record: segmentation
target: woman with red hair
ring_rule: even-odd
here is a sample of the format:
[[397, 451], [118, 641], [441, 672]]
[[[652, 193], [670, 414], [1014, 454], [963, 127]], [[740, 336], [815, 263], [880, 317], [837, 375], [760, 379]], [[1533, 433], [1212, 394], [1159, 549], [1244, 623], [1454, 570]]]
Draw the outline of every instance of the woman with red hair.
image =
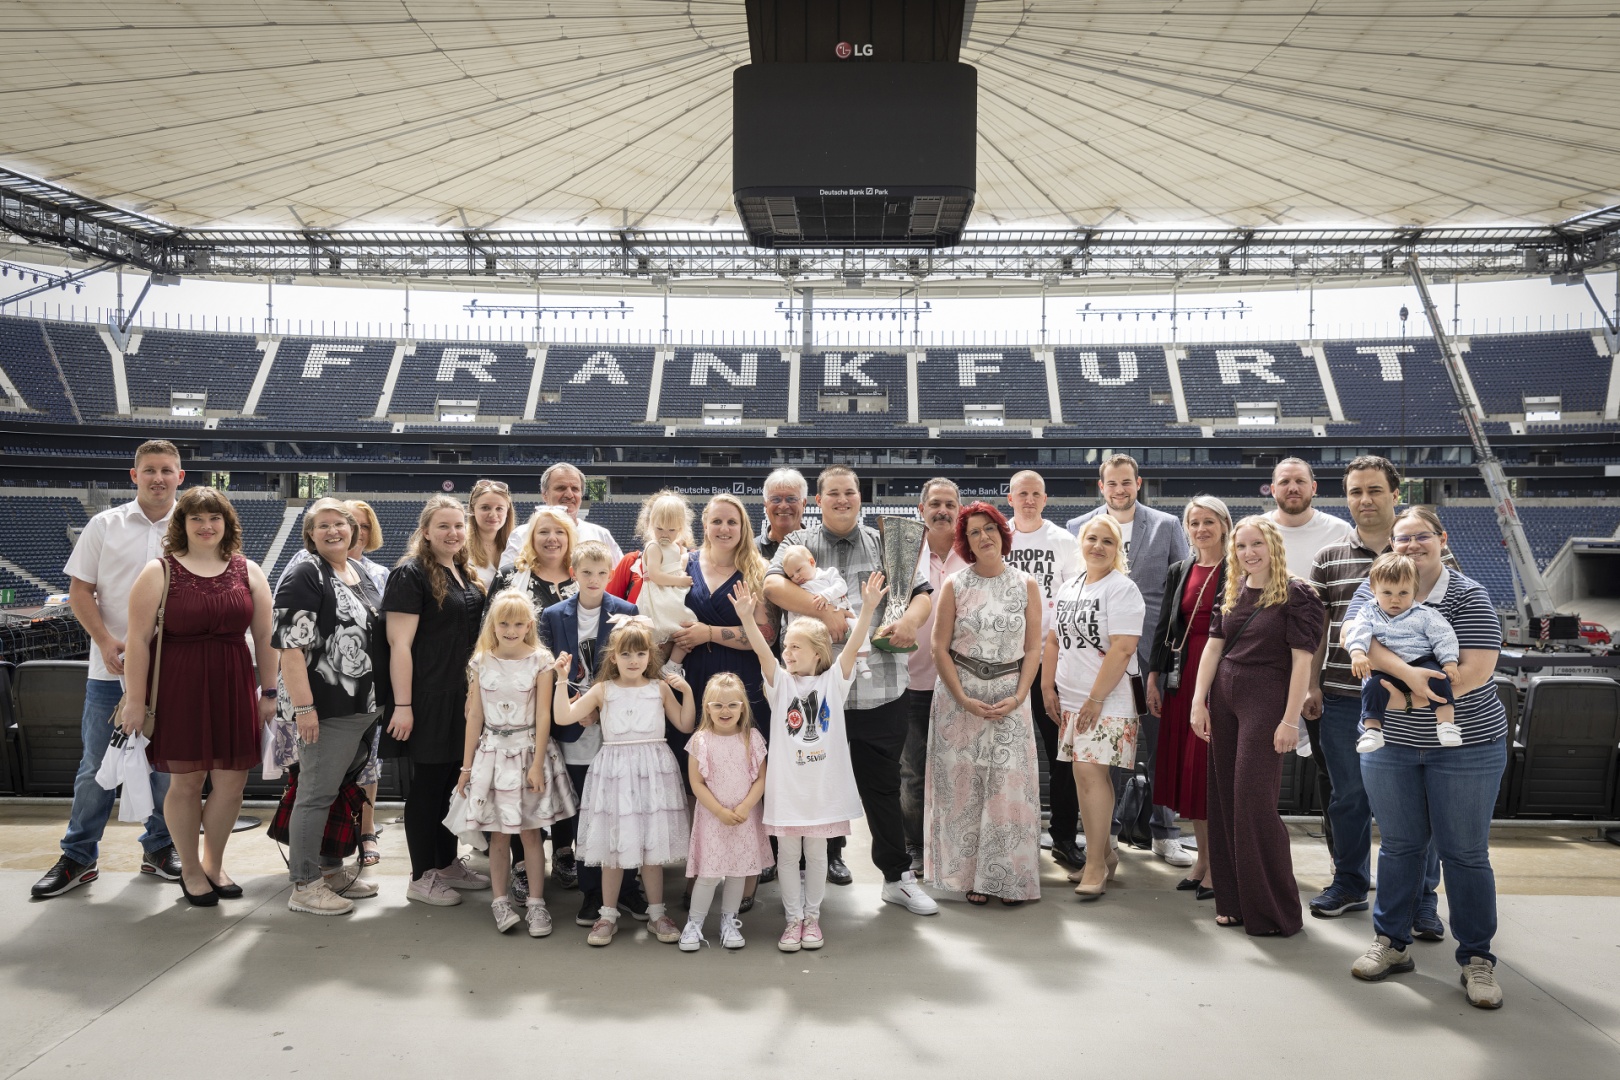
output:
[[988, 503], [977, 502], [962, 509], [956, 525], [955, 550], [971, 564], [948, 578], [940, 591], [931, 644], [938, 674], [930, 713], [925, 790], [924, 876], [936, 888], [964, 893], [969, 903], [982, 906], [993, 896], [1009, 907], [1039, 897], [1039, 835], [1041, 830], [1036, 742], [1028, 702], [1039, 664], [1042, 598], [1035, 580], [1004, 561], [1012, 546], [1012, 531], [1003, 515]]

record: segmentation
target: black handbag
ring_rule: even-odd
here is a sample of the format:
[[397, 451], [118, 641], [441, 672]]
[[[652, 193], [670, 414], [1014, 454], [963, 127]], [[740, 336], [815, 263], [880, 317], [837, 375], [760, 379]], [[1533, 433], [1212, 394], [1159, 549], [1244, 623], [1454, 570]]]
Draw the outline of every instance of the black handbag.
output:
[[[1192, 625], [1190, 620], [1184, 631], [1182, 641], [1171, 649], [1171, 667], [1165, 674], [1161, 684], [1165, 693], [1175, 692], [1180, 688], [1186, 657], [1186, 649], [1190, 636]], [[1206, 576], [1195, 599], [1194, 618], [1205, 596], [1205, 591], [1218, 574], [1218, 568]]]

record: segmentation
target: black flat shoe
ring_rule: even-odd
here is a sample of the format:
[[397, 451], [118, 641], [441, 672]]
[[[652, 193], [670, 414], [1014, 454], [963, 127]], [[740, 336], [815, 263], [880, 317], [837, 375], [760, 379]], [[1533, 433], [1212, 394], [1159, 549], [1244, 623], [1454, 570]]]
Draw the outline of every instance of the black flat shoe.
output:
[[1054, 839], [1051, 852], [1055, 861], [1072, 869], [1083, 869], [1086, 861], [1086, 853], [1071, 839], [1066, 841]]
[[1209, 888], [1199, 885], [1196, 889], [1195, 894], [1195, 898], [1199, 901], [1211, 900], [1215, 898], [1215, 889]]
[[846, 886], [852, 883], [852, 874], [847, 865], [841, 857], [829, 855], [826, 878], [829, 883], [840, 886]]
[[1177, 891], [1192, 891], [1202, 887], [1200, 879], [1188, 878], [1184, 878], [1178, 882], [1175, 887]]
[[741, 900], [739, 904], [738, 914], [745, 914], [752, 910], [755, 904], [755, 897], [750, 895], [745, 895]]
[[777, 879], [777, 866], [773, 864], [762, 870], [758, 876], [758, 884], [768, 884]]
[[217, 906], [220, 896], [213, 888], [202, 894], [192, 894], [188, 891], [182, 878], [179, 882], [183, 895], [190, 905], [198, 907], [208, 907]]
[[233, 883], [222, 885], [213, 881], [211, 878], [206, 878], [216, 895], [222, 899], [238, 899], [244, 895], [244, 890], [239, 884]]

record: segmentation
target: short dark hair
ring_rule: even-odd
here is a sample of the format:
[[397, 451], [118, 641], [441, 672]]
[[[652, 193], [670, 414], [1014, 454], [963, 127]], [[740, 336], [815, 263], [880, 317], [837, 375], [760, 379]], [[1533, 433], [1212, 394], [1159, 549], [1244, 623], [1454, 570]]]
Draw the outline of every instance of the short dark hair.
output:
[[178, 496], [163, 543], [164, 550], [169, 554], [182, 555], [189, 553], [189, 538], [185, 527], [189, 514], [218, 513], [224, 517], [224, 532], [219, 544], [218, 551], [221, 557], [228, 559], [240, 550], [241, 528], [237, 514], [225, 495], [213, 487], [200, 486], [186, 489]]
[[1001, 537], [1001, 554], [1004, 559], [1010, 552], [1013, 540], [1012, 530], [1005, 517], [998, 509], [988, 502], [977, 501], [961, 509], [957, 519], [953, 546], [957, 554], [967, 562], [972, 564], [975, 560], [967, 540], [966, 533], [970, 517], [977, 515], [987, 516], [995, 525]]
[[1356, 471], [1383, 471], [1392, 491], [1399, 493], [1402, 480], [1401, 476], [1395, 465], [1387, 458], [1376, 455], [1363, 455], [1355, 458], [1347, 464], [1344, 474], [1344, 480], [1347, 486], [1349, 475]]
[[1140, 474], [1138, 462], [1132, 456], [1122, 453], [1116, 453], [1105, 459], [1099, 466], [1099, 481], [1105, 479], [1106, 469], [1123, 466], [1127, 466], [1132, 470], [1133, 478], [1139, 478]]
[[1297, 465], [1303, 467], [1307, 473], [1308, 476], [1314, 483], [1315, 479], [1313, 467], [1308, 462], [1301, 458], [1296, 456], [1290, 456], [1280, 460], [1274, 465], [1271, 476], [1275, 477], [1277, 470], [1285, 465]]

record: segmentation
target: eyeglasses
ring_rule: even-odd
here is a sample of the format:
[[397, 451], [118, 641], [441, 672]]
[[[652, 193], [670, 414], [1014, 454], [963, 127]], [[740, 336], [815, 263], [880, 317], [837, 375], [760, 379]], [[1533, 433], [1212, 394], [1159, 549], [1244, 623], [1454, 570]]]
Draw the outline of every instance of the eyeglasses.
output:
[[1397, 535], [1392, 537], [1392, 543], [1396, 544], [1419, 543], [1427, 543], [1435, 539], [1437, 534], [1430, 532], [1415, 533], [1417, 534]]
[[774, 495], [766, 497], [765, 502], [770, 505], [788, 505], [799, 504], [804, 501], [802, 497], [795, 495]]

